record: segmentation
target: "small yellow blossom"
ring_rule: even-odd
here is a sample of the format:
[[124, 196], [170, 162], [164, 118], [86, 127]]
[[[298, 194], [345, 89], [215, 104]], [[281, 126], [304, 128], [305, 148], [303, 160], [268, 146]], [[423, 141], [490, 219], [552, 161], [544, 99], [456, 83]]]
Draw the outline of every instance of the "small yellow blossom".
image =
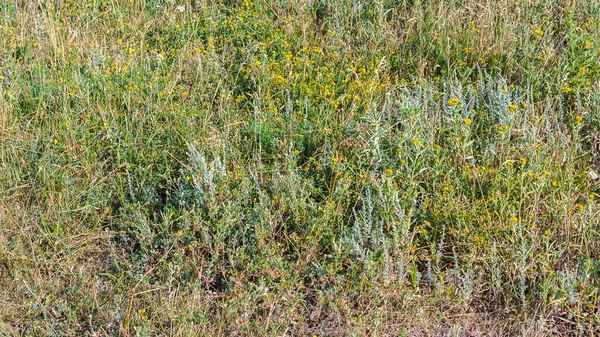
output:
[[575, 115], [575, 119], [577, 122], [581, 122], [582, 120], [582, 116], [578, 115], [576, 117]]
[[551, 184], [553, 187], [560, 187], [560, 184], [555, 181], [552, 181]]
[[470, 118], [465, 118], [463, 122], [465, 123], [463, 124], [470, 125], [472, 123], [472, 119]]
[[513, 104], [509, 105], [509, 109], [512, 113], [513, 112], [517, 109], [517, 105]]
[[541, 36], [539, 37], [544, 36], [544, 31], [538, 29], [534, 31], [535, 35], [539, 36]]
[[511, 216], [509, 220], [514, 223], [516, 223], [520, 220], [515, 216]]
[[594, 194], [589, 194], [589, 196], [588, 196], [590, 200], [594, 200], [595, 196]]
[[455, 105], [459, 103], [460, 101], [460, 99], [456, 97], [450, 99], [446, 102], [450, 105]]
[[386, 169], [386, 172], [389, 176], [393, 175], [393, 170], [391, 168], [387, 168], [389, 169]]

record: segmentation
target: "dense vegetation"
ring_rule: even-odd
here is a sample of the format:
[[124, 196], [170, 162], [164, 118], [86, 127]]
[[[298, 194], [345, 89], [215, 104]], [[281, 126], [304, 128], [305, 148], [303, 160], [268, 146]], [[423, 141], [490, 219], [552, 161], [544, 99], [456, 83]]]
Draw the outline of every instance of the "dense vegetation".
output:
[[600, 182], [600, 113], [600, 3], [595, 0], [378, 0], [172, 1], [151, 0], [0, 0], [0, 335], [17, 336], [405, 336], [594, 335], [600, 333]]

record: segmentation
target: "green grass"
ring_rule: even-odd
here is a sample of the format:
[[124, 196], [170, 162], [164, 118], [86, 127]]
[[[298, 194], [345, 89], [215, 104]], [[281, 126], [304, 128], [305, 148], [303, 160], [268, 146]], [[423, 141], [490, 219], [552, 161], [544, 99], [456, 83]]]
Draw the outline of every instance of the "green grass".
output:
[[206, 1], [0, 0], [0, 157], [0, 336], [472, 336], [593, 336], [600, 333], [600, 179], [600, 64], [600, 4], [596, 1], [392, 1]]

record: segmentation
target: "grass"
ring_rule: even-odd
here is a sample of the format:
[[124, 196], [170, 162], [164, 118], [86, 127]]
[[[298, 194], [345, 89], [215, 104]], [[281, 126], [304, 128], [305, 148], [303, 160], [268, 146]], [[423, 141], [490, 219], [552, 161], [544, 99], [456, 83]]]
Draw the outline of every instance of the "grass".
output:
[[600, 184], [599, 3], [595, 1], [451, 1], [332, 1], [212, 1], [0, 0], [0, 334], [11, 336], [471, 336], [593, 336], [600, 333], [600, 233]]

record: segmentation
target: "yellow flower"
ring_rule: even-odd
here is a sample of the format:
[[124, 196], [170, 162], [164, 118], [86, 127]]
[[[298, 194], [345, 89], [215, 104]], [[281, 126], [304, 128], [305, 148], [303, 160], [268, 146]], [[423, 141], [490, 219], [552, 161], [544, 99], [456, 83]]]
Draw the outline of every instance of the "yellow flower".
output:
[[460, 101], [460, 99], [456, 97], [450, 99], [446, 102], [450, 105], [455, 105], [459, 103]]
[[509, 109], [512, 113], [513, 112], [517, 109], [517, 105], [513, 104], [509, 105]]
[[500, 131], [504, 131], [508, 130], [508, 126], [504, 125], [502, 125], [498, 127], [499, 132]]
[[558, 187], [561, 185], [555, 181], [552, 181], [551, 184], [553, 187]]
[[281, 84], [285, 82], [286, 80], [283, 76], [279, 75], [276, 75], [274, 78], [275, 82], [279, 84]]
[[590, 200], [594, 200], [595, 196], [594, 194], [589, 194], [589, 198]]
[[414, 137], [411, 139], [411, 143], [414, 145], [418, 145], [419, 143], [419, 139]]
[[541, 30], [538, 29], [534, 31], [535, 35], [539, 36], [541, 36], [539, 37], [544, 36], [544, 32]]
[[522, 157], [519, 159], [519, 160], [522, 166], [523, 165], [527, 163], [527, 159]]
[[472, 123], [472, 119], [471, 118], [467, 118], [463, 120], [464, 124], [469, 125]]
[[560, 90], [564, 93], [570, 93], [572, 90], [573, 89], [568, 86], [566, 86], [564, 87]]
[[386, 172], [389, 176], [393, 175], [393, 170], [391, 168], [387, 168], [389, 169], [386, 169]]
[[582, 120], [582, 116], [578, 115], [576, 117], [575, 115], [575, 119], [577, 122], [581, 122]]
[[509, 218], [510, 221], [514, 223], [517, 223], [519, 220], [517, 217], [513, 216]]

